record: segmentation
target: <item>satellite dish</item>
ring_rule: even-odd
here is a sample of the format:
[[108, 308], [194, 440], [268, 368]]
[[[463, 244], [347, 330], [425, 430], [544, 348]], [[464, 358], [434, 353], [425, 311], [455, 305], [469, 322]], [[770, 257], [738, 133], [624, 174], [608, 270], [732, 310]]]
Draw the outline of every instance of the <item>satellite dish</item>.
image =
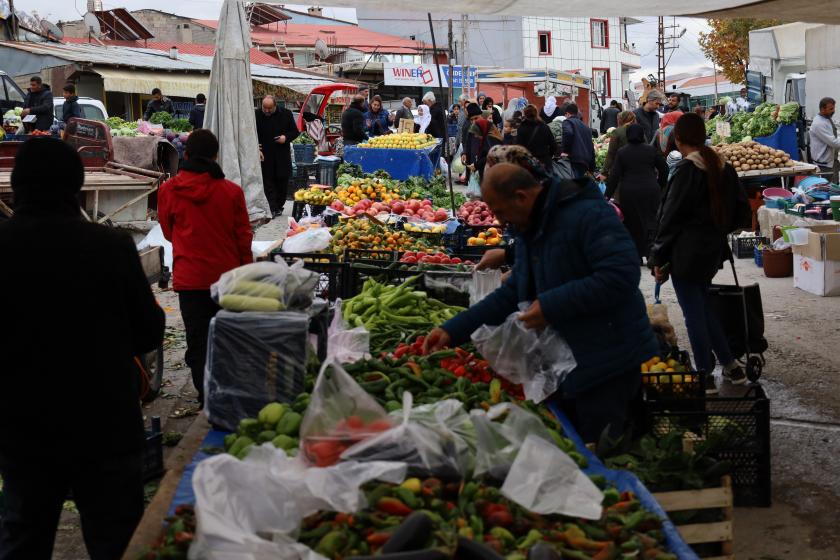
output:
[[314, 47], [315, 53], [321, 60], [327, 59], [330, 55], [329, 49], [327, 44], [323, 39], [318, 38], [315, 42]]
[[43, 36], [39, 34], [29, 31], [24, 31], [24, 40], [28, 42], [46, 42], [47, 39]]
[[90, 35], [98, 38], [101, 34], [101, 28], [100, 23], [98, 18], [95, 14], [91, 12], [87, 12], [83, 18], [84, 23]]
[[56, 41], [60, 41], [64, 36], [63, 31], [50, 21], [46, 19], [42, 19], [40, 22], [40, 26], [43, 33], [48, 39], [52, 39]]

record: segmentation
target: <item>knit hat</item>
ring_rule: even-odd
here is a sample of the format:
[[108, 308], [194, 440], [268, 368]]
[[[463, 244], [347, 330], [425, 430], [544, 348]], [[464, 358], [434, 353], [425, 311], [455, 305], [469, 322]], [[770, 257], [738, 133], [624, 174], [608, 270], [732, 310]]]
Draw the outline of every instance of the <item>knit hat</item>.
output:
[[481, 116], [482, 112], [480, 108], [477, 103], [469, 103], [466, 108], [468, 117], [470, 118], [478, 116]]

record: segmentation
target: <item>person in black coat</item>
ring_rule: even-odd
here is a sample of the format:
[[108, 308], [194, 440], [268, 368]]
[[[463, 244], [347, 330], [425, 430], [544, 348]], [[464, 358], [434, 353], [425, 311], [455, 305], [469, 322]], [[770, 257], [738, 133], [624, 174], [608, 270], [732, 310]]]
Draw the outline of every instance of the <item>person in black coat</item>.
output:
[[556, 99], [554, 96], [546, 96], [544, 107], [540, 110], [539, 115], [540, 119], [545, 123], [548, 124], [558, 117], [564, 116], [565, 112], [563, 108], [557, 106]]
[[54, 118], [54, 110], [53, 95], [48, 84], [43, 84], [42, 79], [38, 76], [33, 76], [30, 80], [30, 87], [24, 101], [21, 117], [32, 115], [36, 116], [35, 129], [41, 131], [48, 131], [52, 125]]
[[62, 120], [65, 124], [72, 118], [81, 118], [82, 116], [81, 108], [78, 102], [78, 97], [76, 94], [76, 89], [74, 85], [69, 83], [64, 86], [63, 91], [64, 102], [62, 105]]
[[609, 107], [603, 110], [600, 126], [600, 133], [604, 134], [611, 128], [616, 128], [618, 125], [618, 116], [621, 111], [618, 107], [618, 101], [612, 100]]
[[631, 124], [626, 130], [628, 144], [618, 151], [607, 181], [606, 197], [611, 199], [620, 186], [621, 193], [620, 206], [624, 216], [624, 224], [634, 241], [640, 261], [649, 255], [650, 246], [656, 227], [656, 216], [663, 191], [668, 180], [668, 168], [663, 155], [656, 147], [644, 143], [644, 131], [639, 124]]
[[195, 103], [189, 114], [188, 120], [194, 129], [198, 129], [203, 128], [204, 119], [206, 107], [206, 96], [200, 92], [195, 99]]
[[152, 116], [153, 115], [158, 112], [166, 112], [173, 116], [175, 113], [174, 105], [170, 99], [164, 96], [159, 88], [154, 88], [151, 93], [152, 98], [147, 105], [146, 111], [144, 113], [143, 120], [149, 121]]
[[566, 118], [563, 122], [562, 130], [563, 146], [562, 151], [567, 155], [576, 177], [582, 177], [588, 172], [595, 173], [595, 155], [591, 129], [580, 119], [579, 110], [576, 104], [570, 103], [565, 106], [565, 114]]
[[689, 112], [678, 119], [674, 129], [675, 142], [684, 159], [675, 165], [675, 172], [668, 184], [658, 215], [658, 225], [650, 259], [657, 282], [664, 283], [671, 277], [676, 295], [683, 314], [697, 369], [707, 373], [707, 393], [717, 392], [712, 374], [714, 367], [713, 353], [723, 367], [723, 378], [735, 384], [745, 383], [746, 377], [735, 361], [717, 316], [711, 312], [709, 289], [711, 282], [723, 264], [731, 255], [726, 238], [728, 234], [739, 228], [750, 228], [751, 212], [744, 190], [733, 167], [722, 160], [712, 149], [705, 145], [705, 122], [697, 115]]
[[365, 128], [364, 107], [365, 101], [363, 97], [357, 94], [351, 103], [345, 110], [342, 115], [341, 122], [342, 135], [345, 146], [357, 144], [366, 140]]
[[441, 103], [437, 101], [433, 92], [427, 92], [423, 98], [423, 103], [428, 106], [431, 118], [429, 125], [426, 129], [426, 133], [436, 138], [443, 139], [446, 135], [446, 119], [444, 110]]
[[637, 124], [641, 125], [644, 130], [645, 138], [645, 142], [651, 143], [655, 137], [658, 130], [659, 130], [660, 118], [658, 111], [665, 99], [663, 94], [657, 90], [650, 91], [643, 105], [634, 110]]
[[523, 111], [523, 119], [516, 132], [516, 144], [524, 147], [548, 169], [552, 169], [553, 158], [557, 151], [557, 145], [553, 134], [547, 125], [539, 119], [536, 107], [532, 105], [527, 105]]
[[501, 131], [503, 124], [503, 120], [501, 114], [495, 106], [494, 101], [491, 97], [486, 97], [483, 102], [482, 107], [482, 111], [487, 111], [491, 114], [488, 119]]
[[289, 180], [292, 174], [291, 149], [291, 142], [295, 140], [299, 133], [292, 114], [288, 109], [277, 107], [276, 101], [273, 96], [267, 96], [263, 99], [261, 110], [256, 110], [256, 124], [265, 194], [268, 200], [273, 216], [281, 215], [285, 204]]
[[[156, 303], [131, 237], [121, 230], [91, 223], [81, 216], [76, 198], [84, 181], [84, 169], [77, 151], [59, 139], [38, 137], [27, 140], [19, 149], [11, 177], [15, 212], [11, 219], [0, 224], [0, 250], [4, 265], [0, 280], [0, 290], [5, 295], [0, 326], [0, 466], [5, 505], [0, 524], [0, 558], [50, 559], [62, 506], [70, 490], [83, 519], [82, 532], [91, 559], [121, 558], [144, 510], [142, 470], [145, 441], [143, 414], [140, 405], [140, 371], [134, 359], [162, 346], [165, 322], [164, 312]], [[68, 249], [56, 252], [56, 238]]]

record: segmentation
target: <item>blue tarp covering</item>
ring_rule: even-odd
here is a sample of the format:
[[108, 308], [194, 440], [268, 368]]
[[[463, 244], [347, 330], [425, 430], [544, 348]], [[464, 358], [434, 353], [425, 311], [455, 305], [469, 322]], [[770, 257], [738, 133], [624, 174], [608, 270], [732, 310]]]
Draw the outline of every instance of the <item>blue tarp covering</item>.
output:
[[[677, 555], [680, 560], [699, 560], [698, 556], [684, 541], [667, 515], [649, 491], [634, 474], [626, 471], [617, 471], [606, 468], [594, 454], [588, 450], [569, 420], [562, 411], [553, 404], [548, 404], [549, 408], [559, 420], [567, 437], [573, 441], [576, 447], [588, 460], [589, 466], [584, 470], [587, 474], [602, 475], [620, 490], [633, 492], [645, 508], [663, 518], [663, 531], [669, 551]], [[196, 503], [192, 484], [192, 477], [198, 464], [211, 456], [201, 450], [210, 447], [222, 448], [224, 438], [229, 432], [211, 430], [205, 438], [199, 451], [185, 469], [170, 506], [169, 515], [173, 515], [176, 505]]]
[[432, 178], [436, 166], [431, 156], [437, 151], [438, 147], [427, 148], [419, 150], [402, 149], [368, 148], [360, 148], [353, 146], [346, 146], [344, 152], [344, 160], [349, 163], [360, 165], [365, 173], [372, 173], [381, 169], [387, 171], [394, 179], [405, 180], [413, 176], [423, 177], [428, 180]]
[[800, 160], [801, 156], [799, 153], [796, 128], [796, 124], [785, 124], [778, 126], [777, 130], [770, 136], [753, 138], [755, 141], [766, 146], [785, 151], [793, 160]]
[[588, 467], [583, 471], [588, 474], [605, 476], [606, 480], [612, 483], [621, 491], [629, 491], [634, 493], [644, 508], [660, 517], [663, 521], [663, 532], [669, 552], [677, 555], [680, 560], [699, 560], [697, 554], [686, 544], [665, 512], [650, 492], [635, 475], [627, 471], [617, 471], [606, 468], [603, 464], [585, 445], [568, 418], [555, 404], [549, 402], [548, 407], [560, 422], [567, 437], [573, 441], [577, 449], [588, 460]]

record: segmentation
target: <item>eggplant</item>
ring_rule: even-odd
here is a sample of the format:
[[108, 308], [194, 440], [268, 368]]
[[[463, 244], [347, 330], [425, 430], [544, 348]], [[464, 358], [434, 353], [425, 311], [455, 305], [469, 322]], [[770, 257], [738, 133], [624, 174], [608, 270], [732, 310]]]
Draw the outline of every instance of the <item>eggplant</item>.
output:
[[506, 560], [499, 554], [494, 550], [487, 546], [479, 542], [468, 539], [463, 537], [459, 537], [458, 542], [458, 547], [454, 556], [454, 560]]
[[431, 518], [427, 515], [419, 511], [411, 514], [404, 520], [384, 545], [381, 550], [381, 554], [387, 554], [399, 552], [414, 551], [422, 549], [428, 541], [434, 529], [434, 524]]

